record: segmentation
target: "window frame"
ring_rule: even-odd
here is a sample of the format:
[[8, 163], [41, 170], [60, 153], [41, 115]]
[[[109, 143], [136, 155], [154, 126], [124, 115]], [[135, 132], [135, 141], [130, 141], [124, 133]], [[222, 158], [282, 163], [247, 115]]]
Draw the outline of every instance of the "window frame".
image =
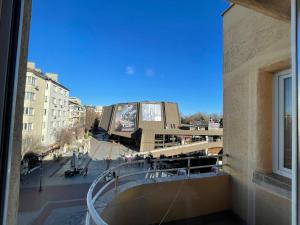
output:
[[284, 168], [284, 151], [282, 147], [283, 139], [284, 135], [282, 131], [282, 118], [279, 117], [280, 111], [284, 103], [284, 94], [283, 96], [284, 91], [283, 84], [284, 86], [283, 80], [287, 78], [292, 78], [292, 74], [290, 69], [289, 69], [274, 73], [273, 82], [273, 117], [272, 121], [273, 125], [272, 146], [272, 150], [273, 160], [272, 165], [274, 174], [275, 173], [292, 179], [292, 169]]

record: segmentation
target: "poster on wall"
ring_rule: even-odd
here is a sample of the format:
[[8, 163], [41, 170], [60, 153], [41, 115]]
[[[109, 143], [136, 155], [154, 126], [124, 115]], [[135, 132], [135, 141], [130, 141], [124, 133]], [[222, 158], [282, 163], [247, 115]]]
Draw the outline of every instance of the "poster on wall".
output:
[[161, 121], [161, 105], [159, 104], [142, 104], [142, 117], [143, 121]]
[[124, 132], [130, 132], [135, 131], [136, 127], [136, 121], [137, 109], [137, 105], [135, 104], [123, 104], [121, 105], [117, 105], [116, 111], [115, 122], [115, 131]]

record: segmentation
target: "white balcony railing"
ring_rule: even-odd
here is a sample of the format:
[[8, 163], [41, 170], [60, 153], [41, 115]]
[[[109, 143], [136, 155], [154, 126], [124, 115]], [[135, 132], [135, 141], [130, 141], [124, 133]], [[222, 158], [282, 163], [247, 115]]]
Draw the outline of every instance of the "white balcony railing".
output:
[[[138, 160], [126, 163], [122, 163], [117, 166], [107, 170], [103, 173], [96, 179], [94, 181], [90, 187], [87, 194], [87, 207], [88, 209], [85, 220], [85, 225], [90, 225], [92, 220], [93, 224], [102, 225], [108, 225], [108, 223], [101, 217], [94, 204], [99, 198], [110, 186], [117, 191], [121, 180], [123, 185], [127, 178], [139, 175], [146, 175], [141, 177], [141, 179], [150, 179], [155, 180], [159, 178], [161, 179], [168, 178], [171, 176], [185, 176], [188, 178], [190, 178], [193, 171], [200, 171], [198, 170], [212, 168], [208, 171], [218, 174], [223, 165], [222, 161], [220, 159], [229, 155], [211, 155], [209, 156], [201, 156], [177, 158], [154, 159], [150, 160]], [[205, 163], [198, 160], [212, 158], [216, 159], [213, 164], [205, 165], [200, 165]], [[136, 165], [140, 165], [136, 171], [131, 170], [127, 173], [120, 174], [121, 169], [131, 168]], [[97, 191], [94, 195], [96, 188], [99, 184], [103, 184], [103, 182], [107, 182]], [[110, 181], [106, 181], [107, 176], [112, 175], [113, 173], [113, 177]], [[146, 168], [146, 165], [150, 167], [145, 170], [141, 170], [140, 168]], [[195, 164], [195, 160], [199, 165], [191, 166], [191, 164]], [[177, 161], [181, 163], [174, 164], [169, 164]], [[182, 165], [182, 161], [186, 161], [185, 166]], [[166, 168], [169, 166], [171, 168]]]

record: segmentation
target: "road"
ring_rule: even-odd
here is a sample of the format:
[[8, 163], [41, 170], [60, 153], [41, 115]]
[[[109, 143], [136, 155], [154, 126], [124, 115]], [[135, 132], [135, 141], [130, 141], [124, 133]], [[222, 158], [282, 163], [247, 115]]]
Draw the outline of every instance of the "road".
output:
[[61, 160], [57, 162], [51, 160], [43, 162], [42, 177], [42, 191], [39, 193], [39, 184], [41, 171], [38, 169], [29, 174], [22, 179], [20, 191], [19, 212], [19, 218], [18, 225], [74, 225], [81, 224], [83, 218], [86, 212], [86, 202], [85, 200], [87, 192], [93, 180], [103, 172], [106, 168], [105, 158], [109, 157], [113, 159], [111, 166], [113, 166], [121, 162], [119, 157], [124, 154], [128, 154], [128, 149], [121, 145], [102, 140], [100, 136], [96, 139], [92, 137], [91, 141], [91, 145], [89, 153], [83, 161], [82, 159], [82, 164], [88, 165], [88, 173], [87, 177], [80, 175], [70, 178], [64, 178], [64, 171], [70, 168], [70, 156], [66, 156]]

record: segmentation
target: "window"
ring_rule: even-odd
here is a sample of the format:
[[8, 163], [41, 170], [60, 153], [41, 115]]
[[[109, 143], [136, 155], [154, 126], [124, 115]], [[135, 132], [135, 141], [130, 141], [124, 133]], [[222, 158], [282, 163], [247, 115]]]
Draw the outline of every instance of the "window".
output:
[[56, 105], [56, 98], [53, 97], [52, 100], [54, 105], [55, 103]]
[[274, 134], [273, 141], [273, 168], [274, 172], [284, 176], [291, 177], [291, 169], [292, 159], [291, 161], [292, 153], [292, 79], [289, 71], [284, 71], [275, 75], [274, 80], [273, 102], [274, 106], [273, 115], [273, 130]]
[[26, 79], [26, 84], [36, 86], [36, 78], [31, 76], [27, 76]]
[[44, 109], [44, 115], [48, 114], [47, 113], [47, 109]]
[[27, 131], [31, 131], [33, 128], [33, 124], [31, 123], [23, 123], [23, 130]]
[[52, 111], [52, 116], [56, 116], [56, 112], [53, 108]]
[[48, 99], [46, 95], [45, 98], [45, 102], [48, 102]]
[[31, 92], [25, 92], [25, 100], [34, 101], [35, 99], [35, 93]]
[[30, 107], [25, 107], [24, 110], [24, 115], [29, 115], [30, 116], [34, 115], [34, 109]]

